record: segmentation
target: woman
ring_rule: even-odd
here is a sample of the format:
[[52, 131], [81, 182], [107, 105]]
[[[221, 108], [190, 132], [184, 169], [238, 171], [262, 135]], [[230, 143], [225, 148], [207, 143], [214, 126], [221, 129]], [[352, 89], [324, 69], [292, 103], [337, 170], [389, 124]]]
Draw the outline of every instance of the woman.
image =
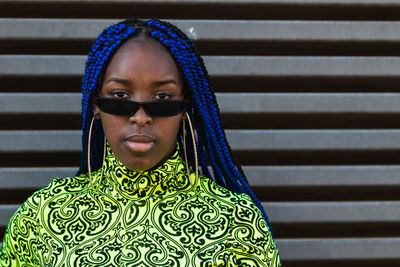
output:
[[[157, 20], [144, 21], [129, 19], [105, 29], [95, 42], [87, 60], [82, 88], [83, 92], [83, 149], [80, 169], [76, 177], [53, 179], [49, 186], [34, 193], [13, 216], [7, 229], [0, 256], [1, 266], [280, 266], [280, 260], [264, 210], [249, 186], [239, 164], [235, 162], [220, 123], [218, 108], [205, 66], [192, 42], [178, 29], [169, 23]], [[211, 165], [216, 183], [207, 177], [211, 177], [207, 165]]]

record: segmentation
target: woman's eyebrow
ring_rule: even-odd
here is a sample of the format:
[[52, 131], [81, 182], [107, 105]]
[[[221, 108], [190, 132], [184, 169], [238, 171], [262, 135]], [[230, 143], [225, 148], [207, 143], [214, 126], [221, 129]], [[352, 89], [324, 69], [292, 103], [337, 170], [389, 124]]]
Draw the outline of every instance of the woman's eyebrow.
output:
[[120, 84], [129, 85], [131, 82], [130, 81], [125, 79], [114, 77], [110, 78], [110, 79], [106, 81], [106, 83], [113, 82], [122, 83]]
[[171, 83], [173, 84], [177, 84], [177, 82], [175, 80], [171, 79], [167, 80], [157, 81], [153, 82], [153, 85], [158, 86], [159, 86]]

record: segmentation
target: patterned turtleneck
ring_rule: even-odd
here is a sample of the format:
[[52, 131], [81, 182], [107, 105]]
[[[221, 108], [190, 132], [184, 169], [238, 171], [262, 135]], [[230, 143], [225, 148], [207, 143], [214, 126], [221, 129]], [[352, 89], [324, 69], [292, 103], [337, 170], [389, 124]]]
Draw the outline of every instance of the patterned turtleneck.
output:
[[[176, 191], [177, 189], [186, 190], [190, 188], [190, 185], [185, 167], [177, 149], [174, 152], [166, 161], [149, 170], [143, 171], [137, 171], [129, 169], [123, 165], [107, 145], [107, 156], [104, 163], [104, 175], [107, 179], [102, 188], [109, 192], [117, 192], [123, 196], [129, 198], [138, 198], [155, 197], [159, 195], [164, 195], [171, 191]], [[93, 182], [97, 185], [100, 172], [98, 171], [97, 180]], [[192, 177], [192, 182], [194, 182], [194, 178]]]
[[[192, 186], [189, 181], [184, 162], [179, 155], [179, 147], [175, 150], [172, 156], [155, 168], [145, 171], [133, 171], [125, 167], [107, 145], [107, 155], [104, 164], [104, 174], [98, 190], [94, 191], [90, 185], [87, 173], [76, 177], [56, 178], [45, 188], [34, 193], [17, 211], [12, 218], [7, 229], [0, 255], [0, 266], [280, 266], [279, 255], [266, 223], [257, 207], [247, 195], [234, 193], [216, 184], [212, 180], [200, 175], [198, 183]], [[91, 173], [95, 187], [100, 183], [101, 170]], [[195, 182], [195, 175], [191, 173], [192, 182]]]

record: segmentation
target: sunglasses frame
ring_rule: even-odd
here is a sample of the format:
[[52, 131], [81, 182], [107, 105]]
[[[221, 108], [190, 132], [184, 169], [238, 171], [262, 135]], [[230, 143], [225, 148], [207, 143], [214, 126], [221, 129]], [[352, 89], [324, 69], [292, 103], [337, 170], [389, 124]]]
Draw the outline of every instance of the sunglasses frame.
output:
[[[153, 118], [166, 117], [171, 117], [183, 113], [188, 104], [188, 100], [167, 100], [153, 101], [139, 102], [128, 99], [122, 98], [99, 97], [96, 97], [97, 103], [101, 111], [105, 112], [105, 113], [114, 115], [119, 116], [125, 116], [130, 117], [134, 115], [138, 111], [140, 107], [143, 107], [147, 115]], [[129, 103], [137, 105], [137, 109], [135, 111], [128, 114], [122, 114], [124, 115], [112, 113], [104, 110], [104, 105], [103, 107], [104, 102], [108, 102], [109, 101], [121, 103]], [[175, 104], [179, 105], [178, 104], [182, 106], [181, 110], [175, 114], [174, 112], [172, 115], [161, 116], [153, 115], [149, 110], [149, 106], [160, 104], [164, 104], [163, 103]]]

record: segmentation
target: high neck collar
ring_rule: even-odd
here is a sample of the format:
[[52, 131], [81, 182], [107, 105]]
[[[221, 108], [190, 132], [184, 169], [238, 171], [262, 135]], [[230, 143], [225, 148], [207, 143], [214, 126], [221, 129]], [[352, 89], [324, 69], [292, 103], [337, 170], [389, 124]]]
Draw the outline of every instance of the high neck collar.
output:
[[114, 189], [126, 197], [133, 198], [141, 198], [149, 196], [159, 196], [164, 194], [169, 191], [180, 190], [184, 190], [190, 187], [190, 183], [188, 179], [185, 165], [179, 154], [179, 144], [177, 143], [174, 151], [171, 156], [156, 166], [146, 171], [131, 170], [124, 166], [112, 151], [107, 143], [106, 150], [107, 152], [104, 164], [104, 179], [109, 187]]

